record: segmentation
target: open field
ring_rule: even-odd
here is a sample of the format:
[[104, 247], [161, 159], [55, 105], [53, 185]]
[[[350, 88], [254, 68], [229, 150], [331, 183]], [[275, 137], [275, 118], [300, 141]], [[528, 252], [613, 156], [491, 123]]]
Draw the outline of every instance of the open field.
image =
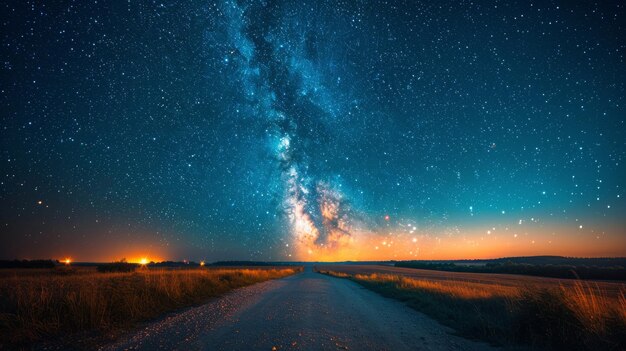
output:
[[[338, 271], [351, 274], [369, 274], [373, 273], [384, 274], [397, 274], [408, 277], [424, 280], [443, 282], [447, 281], [460, 282], [467, 282], [498, 286], [513, 287], [518, 288], [531, 285], [537, 287], [550, 288], [563, 286], [572, 290], [578, 284], [578, 280], [541, 277], [523, 275], [482, 273], [453, 272], [399, 267], [378, 265], [325, 265], [321, 267], [325, 270], [329, 270]], [[626, 282], [604, 281], [595, 281], [589, 280], [588, 283], [595, 287], [608, 297], [617, 298], [621, 293], [626, 291]]]
[[317, 267], [319, 272], [333, 276], [352, 280], [385, 296], [401, 300], [416, 309], [459, 331], [464, 336], [478, 338], [502, 345], [527, 345], [551, 349], [590, 350], [618, 350], [626, 344], [626, 285], [622, 283], [566, 280], [513, 275], [447, 272], [380, 266], [322, 265]]
[[403, 261], [395, 262], [394, 266], [408, 268], [443, 271], [475, 273], [504, 274], [526, 275], [564, 279], [595, 280], [626, 281], [626, 258], [573, 258], [554, 256], [536, 256], [532, 257], [516, 257], [488, 260], [466, 261]]
[[138, 323], [187, 306], [196, 305], [233, 289], [276, 278], [280, 278], [302, 271], [300, 267], [162, 269], [142, 269], [132, 273], [99, 273], [93, 268], [75, 268], [59, 267], [55, 269], [0, 270], [0, 345], [26, 348], [42, 340], [60, 340], [59, 336], [63, 335], [63, 343], [71, 343], [73, 347], [87, 347], [95, 339], [115, 335], [134, 326]]

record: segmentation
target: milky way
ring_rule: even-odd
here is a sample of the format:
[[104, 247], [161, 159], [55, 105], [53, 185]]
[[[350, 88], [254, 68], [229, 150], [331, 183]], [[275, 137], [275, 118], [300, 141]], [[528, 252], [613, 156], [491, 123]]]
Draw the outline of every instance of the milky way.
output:
[[[331, 81], [316, 56], [334, 49], [332, 45], [341, 46], [341, 43], [328, 43], [328, 38], [320, 38], [319, 28], [332, 27], [334, 23], [325, 23], [326, 14], [320, 14], [312, 8], [304, 11], [289, 7], [268, 8], [265, 4], [241, 6], [231, 3], [226, 3], [216, 11], [224, 14], [224, 23], [217, 24], [216, 28], [225, 27], [223, 33], [210, 33], [208, 47], [217, 54], [226, 53], [223, 61], [231, 70], [229, 79], [239, 88], [241, 96], [246, 98], [241, 107], [247, 117], [267, 121], [266, 141], [274, 150], [284, 198], [281, 204], [296, 244], [303, 244], [309, 254], [315, 249], [335, 250], [337, 246], [349, 244], [352, 234], [350, 228], [350, 209], [343, 194], [328, 172], [310, 165], [318, 164], [324, 155], [319, 149], [320, 139], [331, 145], [337, 142], [329, 129], [330, 121], [341, 124], [351, 122], [339, 115], [346, 113], [341, 103], [333, 100], [337, 96], [345, 98], [334, 91], [341, 78], [337, 75], [336, 82]], [[267, 18], [263, 16], [255, 20], [252, 13], [272, 14], [277, 18]]]
[[573, 4], [569, 2], [492, 2], [260, 1], [86, 3], [66, 0], [56, 4], [35, 1], [2, 4], [1, 130], [2, 160], [0, 257], [42, 257], [70, 255], [87, 259], [113, 259], [137, 254], [176, 259], [376, 259], [478, 257], [537, 254], [618, 255], [626, 253], [626, 206], [623, 191], [626, 184], [624, 106], [624, 7], [620, 4]]

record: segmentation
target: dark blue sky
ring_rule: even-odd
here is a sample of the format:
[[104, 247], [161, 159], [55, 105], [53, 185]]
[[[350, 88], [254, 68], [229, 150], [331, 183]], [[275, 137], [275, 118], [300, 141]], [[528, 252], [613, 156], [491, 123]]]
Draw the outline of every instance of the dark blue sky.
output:
[[621, 3], [535, 2], [304, 1], [209, 2], [135, 1], [6, 1], [2, 6], [1, 128], [0, 257], [76, 257], [80, 259], [110, 259], [138, 254], [170, 259], [347, 259], [462, 256], [469, 257], [545, 253], [580, 255], [626, 255], [625, 153], [624, 64], [624, 7]]

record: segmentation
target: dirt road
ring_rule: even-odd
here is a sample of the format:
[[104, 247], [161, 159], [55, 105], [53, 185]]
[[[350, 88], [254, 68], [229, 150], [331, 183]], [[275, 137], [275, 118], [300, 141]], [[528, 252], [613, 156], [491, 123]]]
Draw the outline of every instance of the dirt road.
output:
[[172, 315], [144, 327], [138, 332], [102, 349], [107, 350], [325, 350], [486, 350], [491, 348], [486, 344], [467, 340], [454, 335], [453, 331], [396, 301], [382, 297], [348, 280], [335, 278], [314, 273], [309, 265], [304, 273], [278, 280], [270, 281], [237, 290], [201, 306]]

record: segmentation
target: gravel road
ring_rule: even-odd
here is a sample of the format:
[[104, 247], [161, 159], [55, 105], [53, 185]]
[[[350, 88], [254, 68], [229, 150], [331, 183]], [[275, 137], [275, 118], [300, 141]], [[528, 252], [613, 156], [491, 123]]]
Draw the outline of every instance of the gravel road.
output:
[[350, 281], [314, 273], [309, 265], [303, 273], [278, 280], [269, 281], [236, 290], [207, 304], [174, 314], [145, 326], [133, 335], [129, 335], [114, 344], [100, 349], [104, 351], [115, 350], [347, 350], [487, 350], [492, 348], [486, 344], [467, 340], [454, 335], [452, 330], [394, 300], [385, 298]]

